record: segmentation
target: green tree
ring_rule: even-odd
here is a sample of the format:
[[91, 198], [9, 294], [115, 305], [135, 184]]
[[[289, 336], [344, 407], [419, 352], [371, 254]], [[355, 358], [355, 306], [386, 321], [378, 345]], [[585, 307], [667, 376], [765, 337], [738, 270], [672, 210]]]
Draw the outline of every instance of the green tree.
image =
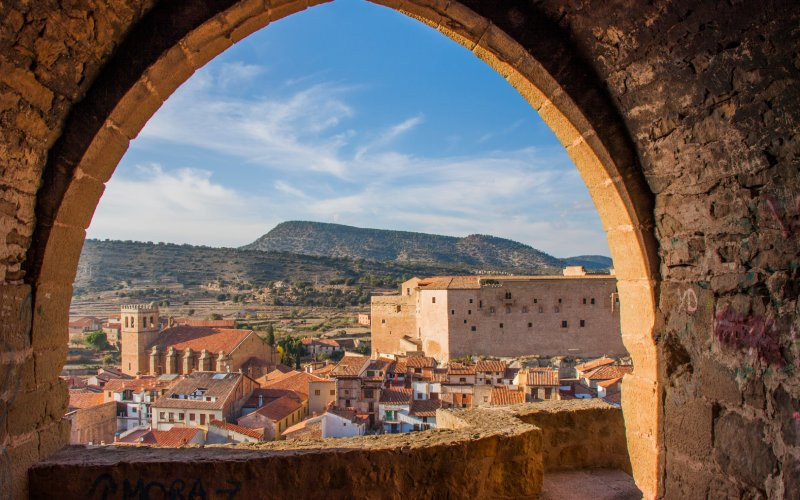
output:
[[195, 312], [195, 309], [189, 309], [188, 312], [188, 316], [192, 316]]
[[221, 314], [217, 313], [211, 313], [210, 318], [212, 320], [219, 320], [223, 319]]
[[268, 345], [273, 346], [275, 346], [275, 339], [274, 328], [271, 322], [267, 326], [267, 341]]
[[84, 342], [87, 346], [92, 348], [96, 350], [103, 350], [108, 348], [108, 344], [107, 337], [105, 333], [101, 331], [95, 331], [87, 334], [84, 338]]

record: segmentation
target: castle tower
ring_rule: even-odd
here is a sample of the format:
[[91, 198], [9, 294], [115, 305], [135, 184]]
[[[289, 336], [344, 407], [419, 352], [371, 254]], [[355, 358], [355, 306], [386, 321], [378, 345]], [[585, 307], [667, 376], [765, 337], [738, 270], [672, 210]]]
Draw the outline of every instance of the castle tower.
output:
[[158, 306], [154, 303], [146, 304], [123, 305], [121, 309], [121, 349], [122, 371], [128, 375], [150, 374], [149, 361], [150, 354], [147, 350], [148, 345], [155, 341], [159, 333], [160, 322]]

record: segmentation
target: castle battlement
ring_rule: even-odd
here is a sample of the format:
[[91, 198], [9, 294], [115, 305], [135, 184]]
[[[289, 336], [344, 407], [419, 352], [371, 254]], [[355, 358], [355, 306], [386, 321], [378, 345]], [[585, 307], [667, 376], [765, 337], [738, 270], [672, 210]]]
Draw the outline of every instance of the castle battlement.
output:
[[133, 312], [154, 312], [158, 310], [158, 306], [152, 302], [147, 304], [132, 304], [122, 305], [121, 308], [122, 311]]

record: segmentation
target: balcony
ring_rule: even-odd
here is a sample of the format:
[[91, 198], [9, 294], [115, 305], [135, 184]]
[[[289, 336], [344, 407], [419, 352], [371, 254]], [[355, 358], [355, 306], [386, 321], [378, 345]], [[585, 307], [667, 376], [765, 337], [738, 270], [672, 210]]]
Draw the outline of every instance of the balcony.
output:
[[[244, 446], [222, 445], [161, 449], [144, 446], [68, 447], [29, 470], [31, 498], [49, 498], [57, 491], [60, 498], [122, 498], [127, 492], [160, 490], [166, 492], [179, 485], [187, 491], [213, 491], [230, 498], [255, 498], [269, 490], [273, 498], [366, 498], [429, 498], [447, 496], [454, 498], [641, 498], [631, 478], [622, 412], [598, 400], [571, 400], [478, 409], [450, 409], [437, 411], [437, 429], [412, 433], [299, 442], [283, 441]], [[306, 474], [287, 476], [286, 470], [311, 470], [316, 480], [308, 482]]]

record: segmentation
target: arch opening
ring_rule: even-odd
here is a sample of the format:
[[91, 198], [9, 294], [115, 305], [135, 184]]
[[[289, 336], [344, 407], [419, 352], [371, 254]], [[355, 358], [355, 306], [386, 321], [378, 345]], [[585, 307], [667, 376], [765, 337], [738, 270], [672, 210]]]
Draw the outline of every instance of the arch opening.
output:
[[[473, 52], [514, 86], [549, 125], [574, 162], [586, 184], [600, 214], [614, 262], [620, 297], [623, 342], [634, 360], [635, 371], [623, 384], [623, 408], [628, 436], [628, 447], [637, 484], [649, 497], [657, 494], [663, 464], [660, 430], [661, 408], [658, 365], [652, 334], [655, 322], [656, 248], [652, 230], [649, 190], [636, 172], [636, 154], [619, 134], [624, 128], [607, 109], [614, 109], [594, 86], [581, 87], [554, 77], [542, 60], [547, 49], [524, 46], [498, 26], [461, 3], [413, 2], [378, 2], [428, 24]], [[135, 64], [122, 68], [123, 60], [116, 60], [97, 82], [108, 87], [91, 92], [82, 108], [70, 120], [50, 162], [44, 193], [54, 193], [59, 202], [48, 207], [40, 206], [42, 215], [31, 251], [29, 277], [37, 286], [36, 303], [58, 296], [68, 304], [80, 250], [88, 226], [106, 183], [132, 140], [158, 108], [193, 72], [242, 38], [276, 20], [308, 7], [308, 2], [288, 2], [276, 7], [266, 7], [260, 2], [241, 1], [225, 8], [184, 12], [177, 6], [154, 12], [148, 22], [159, 23], [181, 15], [186, 23], [177, 39], [151, 44]], [[53, 335], [51, 327], [34, 317], [32, 337]], [[590, 114], [601, 111], [610, 124], [601, 128]], [[91, 134], [76, 124], [92, 112]], [[106, 103], [101, 96], [118, 95]]]

